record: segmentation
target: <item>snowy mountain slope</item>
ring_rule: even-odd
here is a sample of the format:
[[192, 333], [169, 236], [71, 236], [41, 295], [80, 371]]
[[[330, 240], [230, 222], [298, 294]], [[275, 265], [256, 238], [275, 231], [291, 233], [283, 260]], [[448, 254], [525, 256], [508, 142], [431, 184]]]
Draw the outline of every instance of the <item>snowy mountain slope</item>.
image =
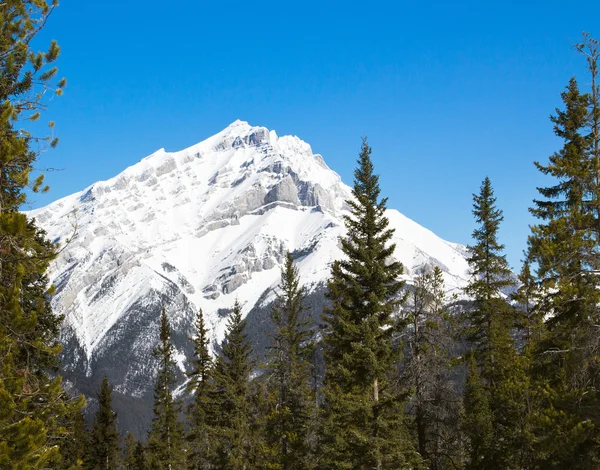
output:
[[[328, 278], [331, 262], [341, 256], [338, 239], [344, 233], [343, 218], [351, 191], [308, 145], [295, 136], [278, 137], [276, 133], [238, 120], [218, 134], [188, 149], [172, 153], [160, 150], [107, 181], [98, 183], [30, 213], [57, 243], [68, 242], [52, 266], [51, 279], [58, 289], [53, 301], [55, 310], [65, 315], [64, 337], [66, 377], [81, 391], [107, 372], [124, 400], [148, 395], [152, 382], [151, 349], [157, 338], [157, 317], [163, 304], [170, 316], [182, 366], [194, 313], [203, 308], [216, 346], [223, 337], [227, 311], [238, 298], [246, 314], [269, 303], [273, 296], [271, 290], [279, 281], [281, 263], [287, 249], [295, 255], [302, 280], [316, 294]], [[387, 214], [395, 231], [396, 256], [405, 266], [408, 281], [425, 264], [441, 266], [450, 290], [464, 286], [468, 270], [463, 246], [447, 242], [393, 209]], [[261, 325], [249, 325], [258, 332]]]

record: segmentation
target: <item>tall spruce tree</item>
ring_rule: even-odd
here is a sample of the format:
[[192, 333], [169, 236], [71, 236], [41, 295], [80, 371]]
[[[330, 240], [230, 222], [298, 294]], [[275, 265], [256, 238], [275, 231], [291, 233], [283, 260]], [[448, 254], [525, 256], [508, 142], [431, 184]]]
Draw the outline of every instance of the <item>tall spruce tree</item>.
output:
[[[473, 307], [468, 311], [466, 335], [471, 344], [473, 356], [480, 371], [483, 387], [490, 407], [494, 434], [488, 449], [483, 449], [471, 441], [470, 449], [470, 465], [474, 468], [496, 469], [517, 468], [522, 459], [526, 428], [522, 418], [526, 413], [524, 398], [527, 382], [523, 360], [518, 354], [512, 331], [517, 325], [517, 312], [502, 291], [514, 284], [503, 250], [504, 246], [498, 242], [498, 230], [503, 218], [502, 211], [496, 207], [496, 201], [490, 179], [486, 177], [481, 185], [479, 194], [474, 194], [473, 213], [478, 226], [473, 233], [474, 244], [468, 247], [469, 255], [468, 261], [473, 275], [465, 291], [473, 300]], [[472, 408], [465, 406], [468, 421], [473, 419], [468, 414]], [[481, 457], [480, 452], [485, 453], [485, 458]]]
[[116, 422], [117, 416], [112, 407], [112, 389], [106, 377], [104, 377], [102, 381], [98, 395], [99, 408], [95, 415], [90, 437], [90, 447], [87, 460], [88, 466], [91, 470], [107, 470], [115, 468], [118, 461], [119, 453], [119, 434], [116, 428]]
[[214, 433], [217, 444], [213, 461], [214, 468], [224, 468], [234, 470], [240, 470], [261, 467], [251, 462], [253, 442], [253, 435], [251, 431], [251, 425], [249, 399], [249, 383], [252, 364], [250, 357], [252, 350], [245, 333], [246, 321], [242, 318], [241, 305], [236, 301], [228, 321], [221, 354], [216, 358], [214, 370], [214, 387], [213, 399], [220, 411], [214, 427]]
[[130, 431], [125, 437], [124, 442], [124, 446], [121, 458], [121, 467], [125, 470], [135, 470], [136, 458], [136, 448], [138, 443], [135, 438]]
[[323, 341], [326, 369], [323, 392], [324, 398], [321, 454], [318, 466], [323, 469], [362, 468], [384, 469], [415, 468], [420, 459], [410, 440], [404, 419], [402, 398], [392, 382], [400, 356], [400, 347], [395, 342], [400, 325], [395, 316], [403, 299], [402, 264], [392, 260], [395, 246], [391, 241], [393, 232], [385, 215], [386, 199], [380, 199], [379, 177], [374, 174], [370, 148], [364, 138], [355, 173], [353, 199], [349, 200], [350, 215], [344, 217], [348, 235], [340, 240], [345, 259], [334, 262], [327, 294], [332, 306], [324, 310], [323, 319], [325, 329]]
[[275, 456], [274, 467], [286, 470], [310, 468], [310, 450], [308, 444], [309, 429], [314, 401], [310, 386], [310, 364], [308, 360], [311, 345], [309, 341], [311, 335], [303, 304], [305, 290], [300, 284], [298, 272], [294, 265], [292, 255], [288, 252], [282, 269], [277, 300], [272, 310], [271, 316], [275, 330], [271, 337], [271, 342], [268, 354], [268, 385], [271, 392], [271, 408], [267, 421], [267, 442], [272, 448], [271, 454]]
[[159, 361], [157, 378], [154, 393], [154, 416], [148, 442], [148, 459], [150, 468], [158, 470], [174, 470], [183, 468], [185, 464], [185, 455], [184, 448], [185, 438], [183, 425], [179, 420], [179, 415], [181, 411], [181, 404], [173, 397], [173, 390], [176, 384], [174, 353], [174, 347], [171, 341], [171, 332], [165, 308], [163, 307], [161, 312], [160, 323], [160, 342], [153, 352], [153, 356]]
[[465, 413], [462, 422], [462, 429], [467, 440], [467, 451], [466, 470], [484, 470], [488, 468], [497, 468], [493, 458], [494, 454], [492, 450], [494, 436], [493, 431], [493, 418], [486, 387], [480, 375], [474, 355], [470, 353], [469, 358], [467, 379], [464, 397], [464, 405]]
[[452, 378], [453, 360], [451, 351], [455, 343], [454, 322], [446, 307], [447, 302], [442, 271], [436, 266], [418, 275], [410, 291], [406, 314], [410, 327], [407, 332], [407, 355], [404, 373], [404, 377], [411, 392], [409, 409], [414, 417], [419, 452], [432, 470], [450, 468], [460, 460], [460, 433], [456, 426], [460, 416], [460, 397], [457, 385]]
[[146, 450], [142, 442], [138, 441], [135, 449], [134, 456], [134, 463], [133, 470], [148, 470], [151, 468], [148, 466], [147, 459]]
[[63, 392], [60, 376], [51, 377], [48, 373], [57, 367], [60, 348], [57, 338], [61, 318], [52, 312], [49, 301], [54, 289], [48, 289], [47, 269], [57, 250], [46, 238], [45, 232], [18, 210], [26, 199], [26, 190], [44, 191], [43, 175], [33, 178], [34, 165], [40, 151], [56, 145], [56, 138], [35, 136], [20, 127], [38, 119], [50, 96], [61, 94], [65, 81], [57, 79], [57, 68], [52, 65], [61, 51], [53, 40], [44, 53], [33, 50], [34, 39], [46, 24], [57, 2], [9, 0], [0, 3], [2, 26], [0, 30], [0, 467], [38, 469], [60, 461], [60, 444], [68, 435], [64, 419], [83, 406], [83, 399], [71, 399]]
[[61, 470], [81, 470], [87, 468], [85, 465], [85, 458], [90, 449], [87, 426], [84, 414], [82, 409], [78, 408], [73, 410], [69, 415], [65, 417], [65, 427], [68, 431], [63, 440], [60, 446], [60, 451], [62, 455], [62, 459], [56, 467]]
[[215, 445], [213, 433], [213, 429], [219, 410], [214, 401], [214, 386], [212, 378], [214, 365], [209, 351], [210, 343], [202, 311], [199, 310], [195, 324], [196, 336], [190, 339], [194, 346], [194, 358], [191, 362], [192, 370], [186, 374], [190, 379], [187, 389], [193, 398], [188, 410], [189, 431], [188, 436], [188, 469], [193, 470], [212, 469], [211, 458], [214, 453]]
[[548, 468], [593, 468], [600, 465], [600, 413], [598, 389], [600, 385], [600, 344], [598, 332], [600, 295], [598, 273], [600, 254], [599, 222], [600, 194], [598, 183], [600, 172], [598, 124], [600, 120], [598, 77], [598, 43], [586, 35], [577, 47], [587, 58], [592, 85], [591, 93], [581, 93], [576, 79], [572, 78], [562, 96], [564, 110], [557, 109], [552, 119], [555, 134], [564, 141], [563, 148], [551, 156], [547, 165], [535, 164], [540, 171], [556, 180], [554, 185], [537, 189], [541, 196], [530, 210], [540, 221], [531, 229], [528, 257], [536, 267], [536, 276], [540, 290], [539, 314], [546, 319], [542, 333], [535, 347], [534, 379], [538, 391], [539, 407], [532, 421], [536, 464]]

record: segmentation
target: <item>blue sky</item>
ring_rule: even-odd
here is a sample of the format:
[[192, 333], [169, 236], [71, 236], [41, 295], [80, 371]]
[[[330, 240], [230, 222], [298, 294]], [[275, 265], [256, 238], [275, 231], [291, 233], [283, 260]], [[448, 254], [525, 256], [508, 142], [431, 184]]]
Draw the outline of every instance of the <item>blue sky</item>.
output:
[[43, 118], [56, 121], [56, 133], [62, 139], [57, 149], [43, 154], [39, 166], [64, 169], [47, 175], [52, 189], [48, 195], [33, 195], [27, 208], [38, 207], [116, 174], [161, 147], [175, 152], [214, 134], [238, 118], [277, 131], [279, 135], [294, 134], [308, 142], [349, 185], [362, 135], [368, 136], [384, 194], [392, 207], [449, 240], [468, 244], [474, 225], [471, 213], [472, 196], [485, 176], [490, 176], [506, 218], [500, 234], [512, 266], [518, 269], [531, 221], [527, 210], [536, 194], [535, 187], [546, 183], [533, 166], [534, 159], [543, 161], [562, 144], [553, 135], [549, 116], [560, 103], [560, 94], [572, 74], [579, 77], [584, 88], [588, 84], [584, 60], [571, 48], [583, 30], [600, 37], [600, 1], [460, 2], [347, 2], [306, 0], [302, 2], [103, 1], [99, 2], [63, 0], [38, 39], [39, 46], [53, 38], [61, 44], [60, 72], [69, 80], [64, 96], [53, 100]]

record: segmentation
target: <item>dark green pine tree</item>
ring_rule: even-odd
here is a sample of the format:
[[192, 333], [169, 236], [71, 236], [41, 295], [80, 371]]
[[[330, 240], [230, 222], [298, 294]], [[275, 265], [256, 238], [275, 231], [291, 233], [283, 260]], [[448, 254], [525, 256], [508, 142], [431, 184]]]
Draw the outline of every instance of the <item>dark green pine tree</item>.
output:
[[407, 353], [403, 374], [411, 393], [408, 409], [414, 418], [418, 450], [431, 470], [450, 468], [460, 460], [461, 437], [456, 425], [460, 418], [461, 398], [457, 384], [452, 376], [456, 375], [453, 369], [454, 359], [450, 351], [455, 347], [454, 319], [448, 311], [443, 275], [440, 267], [436, 266], [432, 269], [427, 269], [416, 277], [410, 291], [405, 315], [411, 327], [406, 332]]
[[275, 456], [273, 467], [288, 470], [310, 468], [310, 451], [308, 442], [309, 430], [314, 403], [314, 399], [310, 386], [311, 365], [308, 360], [311, 352], [310, 332], [303, 304], [305, 290], [300, 284], [298, 272], [294, 265], [292, 256], [288, 251], [282, 272], [277, 300], [272, 310], [271, 316], [275, 330], [271, 337], [267, 367], [268, 387], [271, 392], [271, 410], [267, 418], [266, 439], [271, 449], [271, 454]]
[[321, 452], [317, 467], [325, 469], [365, 468], [382, 469], [416, 468], [420, 459], [409, 438], [403, 412], [403, 403], [398, 390], [394, 387], [392, 377], [396, 374], [401, 348], [395, 342], [401, 325], [395, 317], [403, 298], [402, 264], [392, 260], [395, 246], [391, 241], [393, 232], [385, 215], [386, 199], [380, 199], [378, 176], [374, 174], [370, 148], [364, 139], [354, 180], [353, 199], [349, 200], [350, 215], [344, 217], [348, 235], [340, 240], [345, 259], [333, 263], [327, 294], [332, 306], [324, 310], [323, 319], [325, 328], [323, 341], [326, 370], [323, 392], [324, 398]]
[[122, 462], [121, 467], [125, 470], [136, 470], [136, 450], [138, 442], [130, 431], [125, 437], [124, 442], [124, 446], [121, 458]]
[[490, 179], [486, 177], [481, 186], [479, 194], [473, 194], [473, 213], [478, 227], [474, 230], [472, 236], [475, 244], [468, 246], [468, 261], [471, 271], [471, 280], [465, 291], [474, 301], [474, 308], [468, 312], [467, 337], [474, 349], [477, 362], [484, 370], [484, 378], [491, 381], [493, 377], [486, 374], [492, 374], [495, 368], [493, 363], [494, 357], [491, 348], [492, 337], [496, 330], [503, 330], [506, 334], [513, 325], [515, 317], [503, 295], [503, 291], [514, 284], [506, 258], [503, 253], [504, 247], [498, 240], [498, 230], [503, 218], [502, 211], [496, 207], [496, 201]]
[[588, 54], [588, 63], [595, 89], [589, 94], [581, 94], [576, 79], [572, 78], [562, 96], [564, 110], [557, 110], [552, 119], [555, 134], [565, 142], [562, 149], [551, 156], [547, 165], [535, 164], [541, 172], [555, 179], [554, 185], [537, 189], [543, 198], [535, 201], [531, 213], [540, 220], [533, 228], [529, 240], [528, 258], [537, 266], [536, 276], [540, 290], [539, 314], [546, 318], [542, 335], [536, 346], [533, 378], [538, 390], [540, 405], [533, 420], [536, 463], [547, 468], [594, 468], [600, 465], [600, 412], [598, 391], [600, 384], [599, 370], [598, 335], [600, 292], [597, 272], [600, 265], [599, 222], [600, 194], [598, 182], [598, 92], [597, 71], [598, 45], [587, 37], [577, 48]]
[[229, 319], [222, 347], [222, 352], [215, 361], [213, 402], [217, 405], [220, 412], [217, 418], [214, 428], [214, 435], [217, 444], [213, 461], [214, 468], [224, 468], [234, 470], [241, 470], [251, 468], [260, 468], [260, 464], [254, 465], [251, 461], [254, 437], [251, 428], [249, 397], [249, 383], [252, 364], [250, 359], [251, 347], [247, 340], [245, 330], [246, 322], [242, 317], [240, 304], [236, 301]]
[[215, 447], [213, 432], [213, 427], [216, 421], [219, 411], [214, 400], [214, 387], [212, 378], [214, 364], [209, 352], [210, 343], [202, 311], [199, 310], [195, 324], [196, 336], [190, 339], [194, 346], [194, 358], [191, 362], [192, 370], [186, 374], [190, 379], [187, 388], [193, 399], [188, 409], [189, 432], [187, 437], [188, 443], [188, 468], [191, 470], [212, 469], [211, 459], [214, 455]]
[[61, 317], [52, 312], [49, 302], [54, 288], [49, 288], [46, 272], [56, 253], [56, 247], [47, 239], [44, 231], [19, 211], [27, 196], [26, 190], [44, 191], [43, 176], [32, 177], [39, 151], [55, 145], [57, 141], [48, 137], [35, 136], [20, 127], [39, 118], [41, 110], [45, 109], [49, 97], [60, 94], [65, 80], [56, 80], [57, 68], [52, 65], [58, 58], [61, 49], [53, 40], [45, 52], [37, 52], [32, 46], [38, 42], [36, 37], [46, 24], [57, 2], [21, 0], [0, 1], [1, 28], [0, 33], [0, 468], [21, 468], [36, 469], [56, 465], [61, 458], [59, 445], [67, 439], [70, 431], [65, 428], [65, 419], [83, 406], [83, 399], [70, 399], [63, 390], [60, 377], [49, 372], [56, 372], [61, 347], [57, 340]]
[[88, 468], [85, 465], [85, 458], [90, 449], [89, 444], [88, 432], [85, 417], [82, 409], [75, 409], [66, 419], [65, 428], [69, 431], [60, 446], [60, 451], [62, 455], [61, 463], [56, 467], [62, 470], [82, 470]]
[[111, 388], [106, 377], [104, 377], [98, 394], [98, 398], [99, 408], [95, 416], [90, 436], [90, 447], [87, 460], [87, 466], [93, 470], [107, 470], [115, 468], [118, 461], [119, 453], [119, 434], [116, 428], [116, 422], [117, 416], [112, 407]]
[[154, 357], [159, 360], [158, 373], [154, 393], [154, 416], [148, 442], [148, 461], [150, 468], [158, 470], [172, 470], [184, 468], [185, 464], [185, 437], [183, 425], [178, 419], [181, 411], [181, 405], [173, 396], [173, 389], [176, 384], [174, 353], [174, 347], [171, 341], [171, 333], [165, 308], [163, 306], [160, 321], [160, 342], [153, 352]]
[[[473, 232], [474, 244], [468, 247], [470, 256], [468, 260], [472, 273], [472, 278], [466, 290], [473, 300], [473, 307], [467, 313], [466, 337], [470, 342], [477, 365], [480, 369], [493, 419], [494, 437], [490, 442], [491, 447], [485, 451], [485, 465], [481, 468], [494, 469], [515, 468], [522, 459], [526, 428], [522, 417], [526, 415], [524, 398], [527, 385], [524, 362], [518, 353], [512, 332], [517, 325], [517, 312], [502, 291], [514, 284], [503, 250], [504, 246], [498, 242], [498, 229], [503, 218], [502, 211], [496, 207], [496, 200], [489, 178], [485, 178], [478, 194], [474, 195], [473, 213], [479, 226]], [[471, 445], [470, 465], [479, 465], [479, 456], [472, 453], [482, 450]]]
[[138, 441], [135, 449], [134, 456], [134, 465], [132, 468], [135, 470], [149, 470], [150, 468], [147, 463], [146, 450], [142, 442]]
[[462, 422], [462, 429], [468, 442], [466, 470], [482, 470], [495, 467], [491, 450], [494, 438], [493, 425], [493, 418], [489, 403], [487, 390], [479, 373], [477, 363], [472, 353], [469, 358], [467, 381], [464, 398], [464, 418]]

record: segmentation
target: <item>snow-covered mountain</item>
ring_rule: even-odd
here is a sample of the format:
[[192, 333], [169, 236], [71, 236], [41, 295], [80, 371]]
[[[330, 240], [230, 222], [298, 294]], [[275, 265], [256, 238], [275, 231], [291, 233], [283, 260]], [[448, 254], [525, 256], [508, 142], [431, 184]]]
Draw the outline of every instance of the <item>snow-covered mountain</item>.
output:
[[[107, 181], [100, 182], [31, 213], [52, 239], [64, 247], [52, 266], [51, 279], [58, 291], [53, 300], [55, 311], [64, 315], [64, 374], [77, 390], [94, 397], [96, 385], [105, 373], [116, 388], [123, 427], [144, 430], [153, 380], [153, 364], [150, 352], [158, 338], [158, 313], [164, 304], [170, 317], [181, 368], [190, 350], [188, 340], [196, 310], [202, 307], [216, 346], [222, 339], [228, 312], [237, 298], [248, 316], [250, 335], [257, 344], [265, 342], [264, 328], [268, 329], [268, 306], [273, 298], [272, 288], [278, 284], [284, 253], [293, 252], [303, 282], [308, 286], [317, 311], [332, 261], [342, 256], [338, 240], [344, 234], [343, 215], [352, 192], [309, 145], [293, 135], [280, 137], [274, 132], [238, 120], [219, 133], [188, 149], [172, 153], [161, 149]], [[407, 280], [426, 265], [439, 265], [451, 290], [463, 287], [469, 273], [463, 246], [445, 241], [393, 209], [386, 213], [395, 232], [396, 256], [404, 265]]]

